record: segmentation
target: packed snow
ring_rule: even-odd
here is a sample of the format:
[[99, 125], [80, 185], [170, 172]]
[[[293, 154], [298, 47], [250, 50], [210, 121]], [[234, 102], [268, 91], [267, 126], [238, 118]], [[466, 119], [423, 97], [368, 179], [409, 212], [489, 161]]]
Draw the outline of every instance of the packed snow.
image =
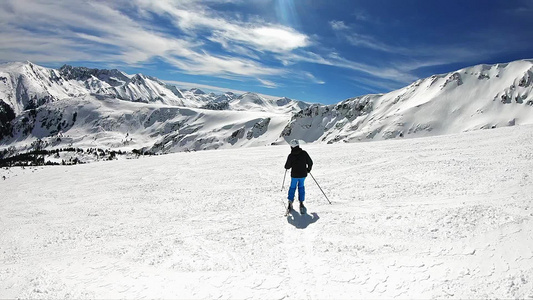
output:
[[328, 204], [312, 177], [307, 179], [307, 214], [294, 213], [284, 218], [288, 179], [281, 191], [288, 146], [278, 146], [193, 152], [73, 166], [36, 167], [1, 169], [0, 177], [0, 298], [237, 298], [274, 299], [373, 298], [533, 298], [533, 126], [526, 125], [434, 137], [352, 144], [302, 145], [314, 160], [313, 175], [333, 204]]

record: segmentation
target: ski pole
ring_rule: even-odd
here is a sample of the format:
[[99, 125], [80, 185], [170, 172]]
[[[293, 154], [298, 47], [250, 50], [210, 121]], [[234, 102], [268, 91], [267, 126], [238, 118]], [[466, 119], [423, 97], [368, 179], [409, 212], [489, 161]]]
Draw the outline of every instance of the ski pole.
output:
[[314, 177], [311, 173], [309, 173], [319, 188], [329, 203], [329, 204], [333, 204], [331, 202], [326, 195], [318, 183]]
[[282, 185], [281, 190], [282, 192], [283, 190], [284, 184], [286, 176], [288, 170], [286, 168], [285, 172]]

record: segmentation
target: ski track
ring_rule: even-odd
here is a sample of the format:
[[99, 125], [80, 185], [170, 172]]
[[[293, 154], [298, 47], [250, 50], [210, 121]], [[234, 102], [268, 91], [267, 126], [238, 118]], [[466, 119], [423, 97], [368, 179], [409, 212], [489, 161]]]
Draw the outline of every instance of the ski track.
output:
[[136, 160], [126, 160], [75, 166], [0, 170], [0, 176], [7, 177], [0, 182], [0, 298], [265, 298], [272, 299], [373, 298], [533, 298], [533, 174], [533, 126], [516, 127], [429, 138], [368, 143], [304, 146], [315, 162], [313, 174], [334, 204], [329, 205], [311, 177], [306, 180], [308, 213], [302, 216], [297, 211], [284, 218], [288, 179], [282, 192], [283, 166], [289, 151], [286, 146], [174, 154]]

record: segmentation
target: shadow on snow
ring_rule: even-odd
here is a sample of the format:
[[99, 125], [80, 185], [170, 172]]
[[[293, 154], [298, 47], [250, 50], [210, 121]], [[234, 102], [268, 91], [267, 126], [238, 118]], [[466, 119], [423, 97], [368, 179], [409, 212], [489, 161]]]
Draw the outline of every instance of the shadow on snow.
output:
[[299, 229], [303, 229], [307, 228], [310, 224], [315, 223], [319, 218], [318, 214], [313, 212], [310, 216], [307, 212], [304, 212], [304, 214], [300, 214], [300, 213], [294, 210], [293, 209], [287, 217], [288, 222], [294, 226]]

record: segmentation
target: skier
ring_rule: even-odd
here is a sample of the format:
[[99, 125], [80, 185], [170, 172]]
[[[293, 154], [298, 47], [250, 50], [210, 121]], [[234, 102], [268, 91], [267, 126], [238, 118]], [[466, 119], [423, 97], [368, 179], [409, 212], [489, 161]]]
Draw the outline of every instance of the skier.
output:
[[308, 153], [300, 148], [298, 139], [292, 139], [289, 144], [291, 147], [291, 152], [288, 157], [285, 165], [285, 169], [291, 169], [291, 182], [290, 187], [288, 193], [288, 211], [291, 211], [293, 208], [293, 203], [295, 196], [296, 190], [298, 187], [298, 197], [300, 204], [300, 212], [303, 214], [305, 211], [304, 201], [305, 199], [305, 191], [304, 182], [307, 174], [311, 172], [313, 162]]

